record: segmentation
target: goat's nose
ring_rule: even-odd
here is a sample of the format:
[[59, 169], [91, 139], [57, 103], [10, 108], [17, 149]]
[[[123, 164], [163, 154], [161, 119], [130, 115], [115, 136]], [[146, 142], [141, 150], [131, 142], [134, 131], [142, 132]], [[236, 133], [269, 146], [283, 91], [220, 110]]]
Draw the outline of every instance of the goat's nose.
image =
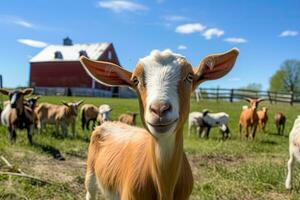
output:
[[152, 103], [150, 106], [150, 111], [154, 114], [160, 117], [161, 117], [165, 114], [171, 110], [171, 105], [170, 103], [162, 102], [154, 102], [156, 103]]

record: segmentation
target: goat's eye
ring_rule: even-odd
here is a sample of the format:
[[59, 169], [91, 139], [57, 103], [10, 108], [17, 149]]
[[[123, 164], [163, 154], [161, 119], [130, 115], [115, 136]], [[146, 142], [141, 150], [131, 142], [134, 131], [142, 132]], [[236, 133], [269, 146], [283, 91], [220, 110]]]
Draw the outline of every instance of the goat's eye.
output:
[[135, 86], [137, 86], [139, 83], [139, 81], [137, 77], [136, 76], [132, 78], [132, 81]]
[[191, 73], [189, 73], [185, 79], [187, 81], [191, 83], [192, 83], [193, 79], [193, 74]]

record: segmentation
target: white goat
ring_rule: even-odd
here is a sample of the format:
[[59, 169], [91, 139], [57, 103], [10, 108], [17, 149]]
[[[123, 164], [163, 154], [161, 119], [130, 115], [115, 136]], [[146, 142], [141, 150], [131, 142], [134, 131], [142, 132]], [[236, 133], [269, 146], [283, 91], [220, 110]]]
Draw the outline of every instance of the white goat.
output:
[[195, 127], [199, 136], [204, 137], [209, 137], [209, 132], [211, 127], [219, 127], [223, 139], [227, 139], [229, 136], [230, 131], [229, 130], [228, 125], [229, 115], [223, 112], [217, 113], [209, 113], [209, 111], [205, 109], [202, 113], [200, 112], [194, 112], [190, 113], [189, 118], [189, 136], [192, 128]]
[[110, 117], [109, 115], [112, 110], [112, 109], [109, 105], [105, 104], [99, 106], [99, 110], [97, 119], [98, 125], [100, 125], [106, 121], [110, 121]]
[[289, 155], [290, 157], [287, 164], [288, 166], [288, 172], [285, 184], [286, 189], [291, 189], [292, 187], [292, 176], [294, 164], [295, 160], [299, 162], [300, 162], [300, 116], [298, 116], [294, 123], [294, 124], [289, 136]]

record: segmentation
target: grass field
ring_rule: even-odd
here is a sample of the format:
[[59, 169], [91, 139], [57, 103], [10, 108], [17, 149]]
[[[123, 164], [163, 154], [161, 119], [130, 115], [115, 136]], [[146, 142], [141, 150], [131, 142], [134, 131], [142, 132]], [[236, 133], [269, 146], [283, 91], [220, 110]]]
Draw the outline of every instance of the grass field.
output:
[[[195, 135], [187, 137], [187, 126], [184, 133], [185, 137], [184, 147], [189, 159], [194, 176], [195, 182], [191, 199], [234, 199], [238, 200], [245, 199], [296, 199], [300, 199], [300, 167], [295, 169], [294, 189], [290, 191], [285, 190], [284, 185], [286, 173], [286, 163], [288, 159], [288, 134], [296, 117], [300, 110], [298, 105], [290, 106], [286, 104], [269, 105], [265, 103], [260, 104], [269, 106], [269, 122], [267, 126], [267, 135], [259, 132], [255, 141], [239, 140], [237, 133], [237, 124], [241, 108], [246, 102], [235, 103], [208, 101], [197, 103], [192, 100], [191, 105], [191, 111], [200, 111], [205, 107], [214, 112], [223, 111], [227, 112], [230, 116], [231, 139], [227, 141], [220, 141], [218, 131], [213, 129], [208, 140], [200, 139]], [[42, 135], [35, 134], [33, 138], [35, 145], [29, 146], [25, 131], [18, 131], [16, 144], [11, 145], [7, 139], [7, 131], [5, 127], [0, 126], [0, 155], [2, 155], [17, 168], [21, 169], [28, 174], [47, 180], [50, 184], [36, 182], [30, 179], [0, 175], [0, 199], [83, 199], [85, 194], [84, 184], [85, 162], [90, 132], [81, 130], [79, 117], [77, 118], [77, 138], [69, 136], [64, 138], [54, 133], [54, 127], [48, 126], [47, 133]], [[129, 111], [138, 111], [138, 103], [136, 99], [84, 98], [86, 103], [91, 103], [98, 105], [105, 103], [110, 104], [113, 109], [112, 113], [112, 119], [116, 119], [122, 113]], [[275, 111], [280, 111], [286, 114], [288, 119], [284, 138], [276, 135], [273, 118]], [[59, 103], [60, 100], [71, 101], [79, 100], [81, 98], [55, 97], [41, 97], [41, 102]], [[57, 154], [59, 151], [66, 160], [58, 160], [53, 158], [53, 154]], [[6, 165], [0, 160], [0, 171], [7, 171]], [[142, 125], [138, 117], [138, 126]]]

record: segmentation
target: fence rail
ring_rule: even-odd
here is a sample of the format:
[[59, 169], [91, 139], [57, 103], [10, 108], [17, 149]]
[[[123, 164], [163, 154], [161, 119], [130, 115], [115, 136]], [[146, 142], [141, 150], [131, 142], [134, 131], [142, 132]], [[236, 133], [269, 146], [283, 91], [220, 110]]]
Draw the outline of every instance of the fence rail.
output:
[[197, 101], [200, 99], [206, 99], [223, 100], [232, 102], [240, 100], [244, 98], [266, 98], [271, 104], [274, 103], [280, 102], [281, 103], [290, 103], [288, 104], [292, 105], [295, 103], [300, 103], [300, 93], [288, 92], [284, 92], [262, 91], [258, 91], [243, 89], [234, 89], [214, 88], [201, 88], [195, 92], [197, 94], [195, 94]]

